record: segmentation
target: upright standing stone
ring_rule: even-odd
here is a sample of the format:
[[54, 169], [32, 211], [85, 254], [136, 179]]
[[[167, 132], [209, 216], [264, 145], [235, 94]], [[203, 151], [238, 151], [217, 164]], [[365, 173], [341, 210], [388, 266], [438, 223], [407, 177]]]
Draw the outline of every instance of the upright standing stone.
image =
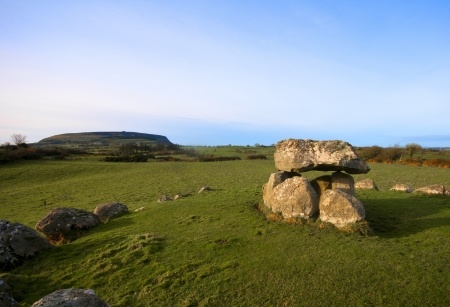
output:
[[272, 198], [273, 191], [276, 186], [282, 183], [286, 180], [286, 179], [294, 177], [292, 173], [284, 172], [277, 172], [271, 174], [267, 183], [263, 185], [263, 197], [264, 201], [267, 205], [271, 205], [269, 200], [271, 196]]
[[332, 177], [329, 175], [324, 175], [319, 177], [318, 177], [311, 181], [311, 185], [312, 185], [316, 192], [319, 197], [327, 190], [332, 188]]
[[321, 197], [319, 206], [320, 210], [320, 220], [334, 224], [336, 227], [341, 228], [365, 219], [365, 212], [363, 204], [357, 198], [346, 193], [340, 190], [327, 190]]
[[331, 176], [331, 180], [332, 190], [340, 190], [344, 192], [353, 196], [355, 196], [354, 181], [353, 177], [350, 175], [340, 172], [334, 172]]
[[312, 217], [318, 213], [318, 209], [319, 199], [314, 189], [306, 178], [299, 176], [295, 176], [286, 180], [274, 187], [272, 192], [265, 200], [265, 205], [275, 213], [281, 213], [284, 218], [300, 217], [301, 218], [308, 218]]

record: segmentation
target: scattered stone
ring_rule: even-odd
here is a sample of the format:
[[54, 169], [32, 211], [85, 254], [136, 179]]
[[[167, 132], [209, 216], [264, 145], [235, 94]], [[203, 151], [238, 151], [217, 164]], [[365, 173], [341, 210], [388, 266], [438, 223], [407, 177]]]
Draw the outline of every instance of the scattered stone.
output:
[[[265, 205], [275, 213], [281, 213], [284, 219], [297, 217], [304, 218], [309, 218], [314, 216], [318, 213], [318, 208], [319, 199], [314, 189], [306, 178], [298, 176], [287, 179], [273, 188], [270, 194], [267, 194], [265, 198]], [[266, 188], [267, 192], [270, 188]]]
[[316, 178], [310, 182], [319, 197], [327, 190], [332, 188], [332, 183], [331, 185], [332, 179], [331, 175], [325, 175]]
[[176, 194], [173, 199], [175, 200], [188, 197], [189, 195], [190, 194], [186, 194], [178, 193], [180, 194]]
[[419, 188], [413, 191], [416, 192], [425, 194], [436, 195], [445, 195], [445, 187], [442, 185], [434, 184], [436, 185], [431, 185]]
[[319, 210], [320, 208], [320, 220], [324, 222], [330, 222], [338, 228], [342, 228], [360, 221], [363, 221], [365, 217], [365, 212], [363, 204], [355, 197], [340, 190], [326, 190], [322, 195], [320, 199]]
[[173, 198], [167, 195], [162, 195], [164, 196], [159, 197], [157, 201], [159, 203], [168, 201], [172, 201], [173, 199]]
[[62, 244], [71, 242], [82, 236], [83, 232], [99, 224], [99, 219], [92, 213], [84, 210], [73, 208], [56, 208], [49, 212], [36, 226], [37, 230], [45, 234], [50, 242], [57, 244]]
[[296, 139], [288, 139], [277, 142], [276, 151], [274, 155], [275, 165], [278, 170], [289, 172], [304, 172], [312, 170], [329, 171], [344, 171], [350, 174], [368, 173], [370, 169], [366, 162], [356, 154], [352, 146], [348, 143], [340, 140], [330, 141], [320, 141]]
[[0, 279], [0, 306], [3, 307], [14, 307], [19, 306], [18, 304], [12, 296], [10, 292], [11, 288], [10, 287], [4, 280]]
[[55, 306], [70, 307], [106, 307], [110, 306], [96, 295], [94, 290], [90, 289], [77, 289], [71, 288], [69, 289], [63, 289], [55, 291], [42, 298], [33, 304], [32, 307], [51, 307]]
[[19, 223], [11, 223], [5, 220], [0, 220], [0, 271], [9, 270], [14, 268], [22, 264], [24, 260], [28, 259], [34, 256], [44, 249], [51, 248], [52, 246], [48, 241], [48, 240], [40, 236], [39, 233], [31, 228]]
[[206, 191], [212, 191], [213, 189], [208, 186], [203, 186], [198, 192], [198, 193], [202, 193]]
[[412, 193], [413, 191], [412, 187], [408, 186], [410, 185], [402, 184], [396, 184], [389, 190], [396, 191], [404, 192], [408, 193]]
[[355, 183], [355, 189], [376, 190], [379, 190], [377, 186], [374, 181], [374, 180], [368, 178], [359, 181]]
[[331, 189], [334, 190], [340, 190], [350, 195], [355, 196], [354, 184], [354, 180], [352, 176], [339, 171], [331, 174]]
[[117, 217], [126, 213], [128, 213], [128, 207], [125, 205], [119, 202], [111, 202], [113, 203], [100, 204], [96, 206], [93, 212], [99, 219], [101, 223], [107, 223], [111, 220]]

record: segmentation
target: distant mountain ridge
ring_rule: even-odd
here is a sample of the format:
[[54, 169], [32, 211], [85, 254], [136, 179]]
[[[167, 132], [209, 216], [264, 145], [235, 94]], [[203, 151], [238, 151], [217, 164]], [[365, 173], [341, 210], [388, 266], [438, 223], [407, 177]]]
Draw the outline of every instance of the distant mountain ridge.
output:
[[166, 136], [135, 132], [128, 132], [124, 131], [118, 132], [90, 132], [70, 133], [60, 134], [45, 138], [36, 143], [38, 145], [88, 145], [101, 144], [105, 145], [110, 143], [119, 141], [136, 142], [142, 141], [147, 142], [158, 142], [168, 144], [172, 144]]

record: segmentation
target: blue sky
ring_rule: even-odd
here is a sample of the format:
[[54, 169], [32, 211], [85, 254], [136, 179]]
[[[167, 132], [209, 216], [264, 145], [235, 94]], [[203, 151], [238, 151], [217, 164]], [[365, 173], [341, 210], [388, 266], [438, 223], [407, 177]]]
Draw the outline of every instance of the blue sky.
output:
[[0, 144], [9, 140], [12, 133], [25, 134], [29, 143], [59, 133], [98, 131], [132, 131], [165, 135], [173, 142], [184, 145], [272, 144], [284, 138], [341, 139], [358, 146], [378, 145], [382, 146], [403, 145], [414, 142], [426, 146], [450, 146], [450, 1], [444, 1], [202, 1], [68, 1], [0, 0]]

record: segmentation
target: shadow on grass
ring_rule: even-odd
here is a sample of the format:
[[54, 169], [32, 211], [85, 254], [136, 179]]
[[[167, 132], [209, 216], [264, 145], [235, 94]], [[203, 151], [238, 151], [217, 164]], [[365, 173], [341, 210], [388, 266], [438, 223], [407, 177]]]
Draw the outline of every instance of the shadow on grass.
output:
[[[2, 277], [11, 287], [11, 294], [14, 299], [22, 304], [21, 306], [29, 306], [33, 303], [49, 293], [47, 291], [43, 291], [39, 292], [37, 289], [42, 288], [42, 284], [48, 285], [52, 283], [50, 279], [40, 276], [35, 276], [19, 274], [7, 273]], [[0, 302], [0, 306], [10, 306], [7, 304], [3, 305], [1, 300]], [[24, 301], [25, 297], [28, 300]]]
[[385, 238], [392, 238], [409, 236], [426, 230], [450, 225], [450, 197], [446, 196], [436, 196], [409, 194], [405, 196], [398, 196], [393, 194], [393, 198], [387, 198], [381, 199], [360, 197], [361, 201], [365, 204], [366, 219], [376, 235]]
[[133, 217], [133, 213], [127, 213], [123, 215], [111, 220], [107, 223], [103, 224], [102, 223], [86, 232], [85, 236], [90, 234], [94, 232], [99, 234], [104, 232], [108, 232], [114, 229], [125, 227], [134, 224]]

